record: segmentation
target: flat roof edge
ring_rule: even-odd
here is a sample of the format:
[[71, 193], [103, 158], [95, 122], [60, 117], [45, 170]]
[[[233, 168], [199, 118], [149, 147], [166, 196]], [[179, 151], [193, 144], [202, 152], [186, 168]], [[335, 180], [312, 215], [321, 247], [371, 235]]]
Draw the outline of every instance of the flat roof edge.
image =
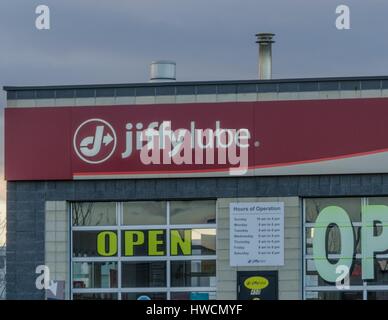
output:
[[78, 89], [87, 89], [133, 87], [133, 88], [140, 87], [157, 87], [180, 86], [200, 85], [237, 84], [251, 84], [287, 83], [319, 82], [332, 81], [351, 81], [374, 80], [388, 80], [388, 75], [386, 76], [362, 76], [340, 77], [328, 77], [306, 78], [288, 78], [264, 80], [255, 79], [249, 80], [228, 80], [196, 81], [162, 82], [127, 83], [115, 84], [89, 84], [71, 85], [25, 86], [4, 86], [2, 87], [4, 91], [42, 90]]

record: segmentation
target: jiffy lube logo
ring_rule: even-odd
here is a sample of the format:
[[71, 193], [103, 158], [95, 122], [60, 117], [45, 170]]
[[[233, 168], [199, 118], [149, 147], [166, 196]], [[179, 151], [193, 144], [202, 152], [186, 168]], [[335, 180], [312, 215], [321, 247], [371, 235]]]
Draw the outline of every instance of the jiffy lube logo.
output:
[[[117, 155], [123, 160], [128, 160], [138, 156], [144, 166], [155, 165], [222, 165], [230, 167], [229, 171], [230, 175], [241, 175], [246, 173], [248, 169], [248, 152], [251, 135], [249, 130], [244, 128], [237, 129], [223, 128], [220, 120], [215, 122], [213, 128], [200, 128], [195, 121], [190, 121], [189, 128], [173, 128], [173, 123], [168, 121], [144, 123], [140, 122], [134, 123], [129, 122], [120, 128], [115, 128], [106, 121], [99, 119], [92, 119], [84, 122], [79, 126], [74, 135], [74, 148], [79, 158], [90, 164], [98, 164], [108, 160], [116, 151], [116, 142], [118, 146]], [[121, 141], [117, 142], [115, 129], [121, 130], [117, 137], [126, 137]]]
[[76, 153], [80, 159], [90, 164], [98, 164], [104, 162], [110, 158], [116, 149], [117, 141], [116, 133], [111, 125], [106, 121], [99, 119], [91, 119], [82, 123], [77, 129], [74, 135], [73, 142], [73, 146]]

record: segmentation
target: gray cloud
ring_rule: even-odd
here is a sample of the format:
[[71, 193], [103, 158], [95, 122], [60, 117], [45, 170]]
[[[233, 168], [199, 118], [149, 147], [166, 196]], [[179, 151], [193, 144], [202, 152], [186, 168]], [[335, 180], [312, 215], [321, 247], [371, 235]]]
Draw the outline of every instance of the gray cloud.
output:
[[[252, 79], [257, 75], [257, 48], [253, 34], [263, 30], [277, 33], [274, 49], [274, 76], [278, 78], [297, 77], [375, 75], [387, 74], [388, 43], [382, 39], [388, 27], [388, 2], [380, 0], [361, 1], [357, 0], [340, 1], [351, 6], [352, 30], [339, 32], [334, 26], [336, 6], [341, 3], [337, 0], [238, 0], [162, 0], [101, 1], [93, 0], [40, 1], [30, 0], [2, 0], [0, 4], [0, 85], [29, 85], [139, 82], [148, 81], [148, 64], [154, 59], [172, 59], [178, 62], [178, 80]], [[50, 7], [52, 29], [48, 31], [38, 31], [34, 28], [35, 6], [44, 3]], [[0, 132], [3, 133], [3, 114], [0, 112]], [[0, 151], [0, 171], [3, 166], [3, 152]], [[0, 150], [3, 149], [3, 134], [0, 136]]]
[[206, 0], [188, 1], [171, 0], [157, 1], [132, 0], [125, 2], [117, 0], [106, 2], [93, 0], [44, 1], [51, 9], [52, 31], [38, 31], [34, 29], [34, 7], [41, 2], [4, 0], [0, 6], [0, 35], [3, 42], [3, 49], [0, 54], [1, 81], [16, 84], [135, 82], [147, 81], [148, 73], [147, 66], [150, 61], [161, 58], [175, 59], [178, 63], [178, 78], [183, 80], [247, 79], [256, 77], [257, 50], [253, 34], [259, 31], [273, 31], [277, 33], [277, 41], [274, 51], [274, 71], [276, 77], [294, 77], [378, 74], [383, 72], [381, 68], [388, 46], [374, 35], [388, 26], [384, 13], [388, 8], [388, 3], [381, 1], [346, 1], [352, 8], [352, 31], [339, 31], [334, 28], [335, 12], [338, 1], [280, 0], [213, 0], [210, 5]]

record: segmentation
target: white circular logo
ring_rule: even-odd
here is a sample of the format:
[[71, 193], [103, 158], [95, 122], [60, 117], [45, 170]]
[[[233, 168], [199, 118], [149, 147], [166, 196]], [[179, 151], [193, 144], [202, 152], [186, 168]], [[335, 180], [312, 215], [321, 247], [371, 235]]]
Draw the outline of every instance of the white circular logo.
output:
[[73, 138], [73, 146], [76, 153], [80, 159], [90, 164], [98, 164], [106, 161], [112, 156], [116, 148], [117, 143], [117, 139], [115, 131], [109, 123], [100, 119], [91, 119], [82, 123], [77, 129]]

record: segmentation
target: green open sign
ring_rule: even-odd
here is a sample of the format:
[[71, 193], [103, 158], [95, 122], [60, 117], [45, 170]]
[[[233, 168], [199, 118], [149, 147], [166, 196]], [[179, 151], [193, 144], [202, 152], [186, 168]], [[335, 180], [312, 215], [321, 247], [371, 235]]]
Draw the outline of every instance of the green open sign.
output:
[[[159, 230], [126, 230], [122, 231], [123, 236], [122, 240], [123, 254], [125, 256], [137, 256], [136, 252], [139, 248], [149, 256], [166, 256], [166, 234], [167, 230], [161, 229]], [[191, 255], [192, 249], [192, 231], [188, 229], [170, 230], [170, 256], [185, 255]], [[102, 231], [97, 236], [97, 251], [100, 256], [113, 256], [117, 254], [118, 248], [118, 237], [116, 233], [111, 231]]]
[[[313, 242], [313, 256], [317, 271], [322, 278], [329, 282], [336, 282], [338, 278], [336, 271], [338, 266], [345, 266], [350, 270], [353, 263], [355, 252], [355, 239], [353, 226], [348, 214], [343, 208], [336, 206], [329, 206], [322, 210], [319, 214], [315, 223], [315, 228]], [[361, 245], [362, 267], [362, 279], [366, 280], [370, 279], [374, 279], [374, 257], [376, 253], [381, 253], [388, 250], [388, 206], [382, 205], [368, 205], [362, 207]], [[332, 224], [338, 227], [341, 237], [341, 248], [340, 257], [336, 263], [331, 263], [328, 258], [326, 245], [327, 241], [327, 230]], [[375, 231], [378, 224], [382, 230], [378, 235]]]

